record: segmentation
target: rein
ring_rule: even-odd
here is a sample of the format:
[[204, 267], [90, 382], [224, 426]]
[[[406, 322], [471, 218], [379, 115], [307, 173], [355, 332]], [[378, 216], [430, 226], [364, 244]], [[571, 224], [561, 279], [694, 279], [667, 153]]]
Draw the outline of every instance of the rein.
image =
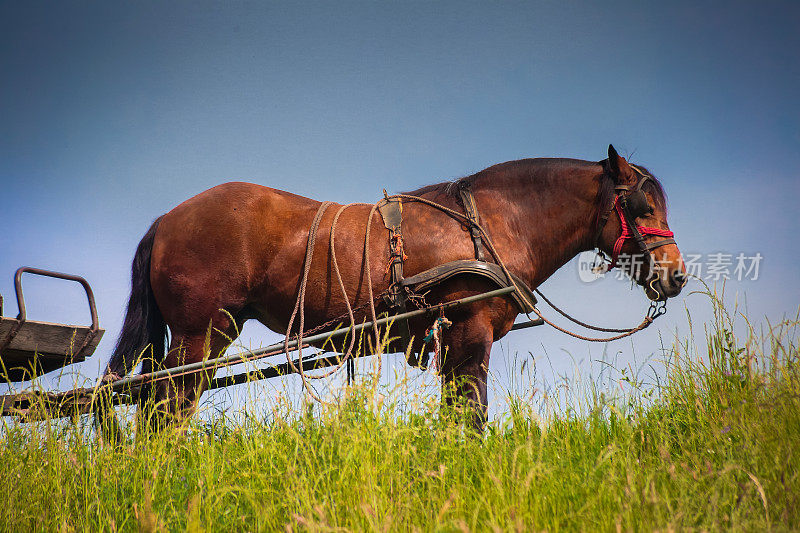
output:
[[[581, 321], [562, 310], [546, 297], [538, 288], [534, 290], [547, 304], [561, 315], [571, 321], [587, 329], [608, 333], [626, 333], [636, 328], [627, 329], [607, 328], [591, 325]], [[666, 312], [666, 302], [651, 301], [651, 303], [646, 316], [654, 319]]]
[[[649, 205], [642, 189], [643, 185], [653, 178], [635, 165], [629, 164], [641, 177], [633, 188], [624, 185], [615, 187], [617, 194], [608, 209], [601, 215], [595, 237], [595, 248], [599, 248], [599, 242], [602, 231], [609, 218], [612, 211], [616, 210], [621, 223], [622, 232], [613, 245], [611, 260], [605, 271], [609, 271], [617, 265], [621, 250], [627, 240], [633, 239], [641, 252], [647, 256], [650, 265], [654, 264], [652, 250], [665, 245], [675, 243], [674, 232], [658, 228], [636, 225], [636, 219], [652, 212], [653, 208]], [[594, 342], [608, 342], [629, 336], [648, 327], [654, 320], [666, 312], [666, 302], [652, 301], [644, 318], [638, 326], [627, 330], [594, 326], [581, 321], [571, 316], [551, 302], [539, 289], [534, 290], [544, 301], [565, 318], [587, 329], [609, 333], [619, 333], [619, 335], [605, 338], [592, 338], [580, 335], [562, 328], [548, 320], [536, 309], [533, 310], [545, 323], [566, 334], [582, 340]], [[649, 243], [644, 242], [644, 235], [662, 236], [668, 238]]]

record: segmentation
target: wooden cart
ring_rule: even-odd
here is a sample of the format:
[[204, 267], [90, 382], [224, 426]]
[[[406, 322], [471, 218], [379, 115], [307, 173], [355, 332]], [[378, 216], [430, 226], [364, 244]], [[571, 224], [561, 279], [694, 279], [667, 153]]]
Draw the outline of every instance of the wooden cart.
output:
[[[87, 281], [78, 276], [28, 267], [22, 267], [17, 270], [14, 277], [15, 289], [19, 312], [16, 318], [3, 316], [2, 298], [0, 295], [0, 381], [11, 382], [25, 381], [71, 364], [83, 361], [92, 354], [103, 336], [104, 330], [100, 329], [93, 292]], [[80, 283], [85, 290], [90, 308], [92, 322], [90, 326], [70, 325], [28, 320], [21, 283], [24, 273], [61, 279]]]
[[[17, 319], [3, 318], [0, 339], [3, 339], [2, 362], [7, 368], [4, 378], [8, 381], [27, 379], [36, 371], [38, 375], [82, 360], [93, 352], [103, 333], [98, 326], [93, 294], [87, 282], [81, 277], [22, 267], [16, 272], [15, 283], [21, 313]], [[161, 380], [167, 380], [192, 373], [208, 373], [210, 381], [208, 390], [222, 388], [254, 380], [263, 380], [290, 374], [301, 368], [305, 371], [343, 364], [339, 354], [308, 357], [238, 374], [213, 378], [215, 370], [246, 362], [252, 362], [298, 349], [298, 338], [261, 348], [148, 373], [129, 376], [110, 382], [100, 382], [94, 387], [74, 389], [62, 392], [49, 392], [34, 388], [18, 393], [0, 396], [0, 416], [17, 416], [24, 421], [32, 421], [75, 416], [96, 412], [101, 402], [115, 405], [135, 403], [145, 385]], [[82, 284], [86, 291], [92, 314], [92, 327], [26, 321], [20, 279], [24, 272], [76, 281]], [[308, 348], [314, 343], [357, 333], [375, 326], [387, 326], [393, 322], [424, 316], [434, 319], [446, 310], [488, 298], [509, 295], [517, 289], [513, 285], [379, 319], [375, 322], [365, 322], [350, 328], [345, 327], [305, 337], [303, 347]], [[516, 324], [511, 329], [521, 329], [542, 324], [541, 318]]]

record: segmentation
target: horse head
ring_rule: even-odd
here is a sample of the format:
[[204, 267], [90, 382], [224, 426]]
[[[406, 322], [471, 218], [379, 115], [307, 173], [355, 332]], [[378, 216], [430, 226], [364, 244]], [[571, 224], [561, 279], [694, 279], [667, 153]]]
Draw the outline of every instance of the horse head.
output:
[[597, 248], [611, 257], [610, 268], [620, 267], [638, 284], [643, 287], [648, 298], [659, 301], [678, 295], [687, 280], [686, 271], [681, 255], [668, 225], [665, 193], [657, 179], [646, 168], [628, 163], [613, 147], [609, 145], [608, 158], [604, 166], [610, 182], [605, 184], [607, 188], [605, 207], [601, 213], [596, 242]]

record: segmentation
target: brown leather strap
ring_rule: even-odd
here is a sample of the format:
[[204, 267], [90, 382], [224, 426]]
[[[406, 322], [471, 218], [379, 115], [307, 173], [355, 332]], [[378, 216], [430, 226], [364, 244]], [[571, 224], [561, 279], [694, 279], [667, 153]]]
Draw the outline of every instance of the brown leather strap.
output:
[[501, 288], [514, 285], [519, 289], [509, 295], [519, 308], [521, 313], [531, 313], [536, 303], [536, 298], [526, 283], [512, 273], [512, 281], [509, 281], [503, 269], [497, 264], [466, 259], [448, 262], [403, 279], [402, 285], [409, 288], [412, 292], [421, 293], [455, 276], [468, 275], [485, 277]]
[[466, 216], [471, 223], [469, 229], [470, 234], [474, 244], [475, 256], [477, 260], [484, 261], [485, 257], [481, 235], [479, 228], [480, 220], [477, 209], [477, 205], [471, 191], [471, 184], [467, 181], [460, 181], [459, 188], [460, 197], [464, 206]]
[[614, 201], [612, 200], [610, 204], [607, 209], [605, 209], [599, 219], [595, 233], [593, 242], [595, 248], [600, 249], [600, 240], [602, 232], [606, 225], [610, 217], [610, 215], [613, 210]]
[[649, 251], [664, 245], [673, 244], [677, 244], [673, 237], [645, 244], [645, 248]]
[[400, 287], [403, 277], [404, 254], [402, 236], [402, 205], [399, 199], [390, 199], [386, 198], [379, 203], [378, 210], [390, 235], [389, 240], [389, 265], [387, 270], [390, 274], [389, 300], [392, 307], [405, 307], [404, 294]]
[[[378, 210], [390, 235], [389, 240], [389, 250], [390, 256], [389, 260], [390, 284], [387, 296], [387, 303], [392, 310], [397, 313], [403, 313], [407, 311], [406, 299], [406, 293], [401, 284], [404, 278], [403, 269], [405, 256], [402, 237], [402, 204], [400, 198], [391, 198], [385, 197], [378, 205]], [[407, 350], [411, 340], [410, 329], [407, 321], [399, 321], [398, 326], [400, 333], [403, 350]]]

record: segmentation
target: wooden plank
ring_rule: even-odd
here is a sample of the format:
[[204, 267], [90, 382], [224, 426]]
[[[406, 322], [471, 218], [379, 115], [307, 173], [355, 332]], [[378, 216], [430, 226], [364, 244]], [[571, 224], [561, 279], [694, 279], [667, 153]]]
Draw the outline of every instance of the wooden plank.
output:
[[[21, 326], [6, 348], [0, 354], [0, 358], [7, 371], [7, 381], [18, 381], [30, 379], [33, 371], [37, 376], [83, 360], [94, 352], [103, 335], [104, 330], [98, 330], [81, 352], [82, 345], [91, 334], [90, 328], [85, 326], [75, 326], [33, 321], [26, 321]], [[4, 342], [10, 332], [18, 323], [16, 319], [7, 317], [0, 317], [0, 345]]]
[[[86, 338], [92, 330], [86, 326], [79, 326], [33, 321], [25, 321], [7, 348], [16, 351], [24, 351], [46, 355], [62, 356], [78, 352]], [[0, 320], [0, 342], [5, 339], [9, 332], [17, 323], [16, 319], [3, 316]], [[105, 331], [101, 329], [87, 345], [83, 355], [87, 356], [93, 353]]]
[[[0, 396], [0, 415], [5, 416], [15, 416], [26, 422], [71, 417], [94, 412], [99, 408], [99, 402], [106, 401], [113, 405], [129, 404], [136, 400], [130, 394], [115, 394], [111, 395], [109, 390], [98, 391], [92, 388], [79, 388], [62, 392], [28, 391], [22, 393]], [[110, 394], [106, 398], [102, 398], [101, 394]]]

